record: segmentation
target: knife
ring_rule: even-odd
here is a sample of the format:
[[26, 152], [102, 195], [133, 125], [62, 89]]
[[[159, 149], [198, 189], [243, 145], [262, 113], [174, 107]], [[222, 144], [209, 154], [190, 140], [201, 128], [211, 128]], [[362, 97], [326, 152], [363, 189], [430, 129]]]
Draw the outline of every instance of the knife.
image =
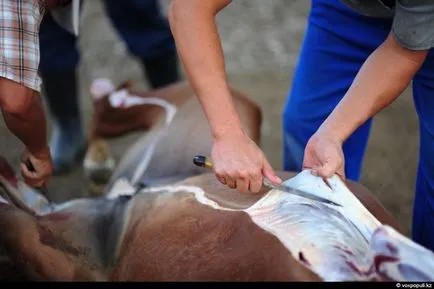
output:
[[[36, 187], [38, 188], [33, 188], [39, 191], [50, 203], [51, 201], [48, 195], [48, 191], [46, 187]], [[30, 160], [31, 159], [27, 159], [24, 163], [29, 171], [34, 172], [36, 171], [33, 165]]]
[[[312, 200], [317, 201], [324, 203], [341, 207], [341, 205], [332, 201], [312, 194], [298, 189], [293, 188], [283, 185], [272, 183], [268, 178], [264, 177], [263, 180], [263, 186], [268, 188], [277, 190], [292, 194]], [[193, 163], [197, 166], [209, 169], [213, 169], [213, 165], [210, 159], [202, 155], [198, 155], [193, 158]]]

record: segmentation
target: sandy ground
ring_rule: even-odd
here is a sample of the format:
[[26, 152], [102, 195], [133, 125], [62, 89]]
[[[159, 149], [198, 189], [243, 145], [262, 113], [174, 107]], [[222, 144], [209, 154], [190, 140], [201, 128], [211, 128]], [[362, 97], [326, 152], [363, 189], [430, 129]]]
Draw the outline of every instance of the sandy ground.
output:
[[[232, 84], [246, 93], [262, 106], [264, 115], [262, 147], [275, 169], [281, 169], [281, 114], [284, 102], [291, 85], [292, 72], [296, 63], [305, 27], [310, 1], [303, 0], [293, 1], [277, 1], [246, 0], [234, 2], [217, 17], [225, 51], [227, 68]], [[376, 117], [364, 165], [362, 181], [394, 215], [406, 230], [410, 233], [412, 203], [417, 161], [418, 139], [418, 126], [410, 92], [408, 90], [392, 105]], [[83, 111], [83, 116], [87, 124], [92, 113], [87, 89], [90, 81], [97, 77], [107, 77], [118, 83], [126, 79], [132, 79], [138, 87], [147, 87], [140, 67], [128, 53], [107, 18], [99, 0], [86, 1], [82, 23], [80, 46], [82, 53], [82, 60], [80, 70]], [[81, 168], [65, 176], [52, 178], [48, 189], [57, 193], [51, 197], [58, 201], [86, 195]], [[1, 121], [0, 128], [0, 153], [5, 156], [17, 167], [22, 145], [7, 130]], [[134, 135], [111, 142], [118, 156], [138, 135]], [[169, 1], [164, 0], [161, 5], [166, 8]]]

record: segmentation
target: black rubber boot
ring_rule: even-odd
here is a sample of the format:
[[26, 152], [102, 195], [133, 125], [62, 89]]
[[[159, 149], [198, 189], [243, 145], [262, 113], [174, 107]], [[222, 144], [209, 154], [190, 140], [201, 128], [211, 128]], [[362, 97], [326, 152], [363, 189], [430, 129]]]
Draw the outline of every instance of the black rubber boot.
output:
[[41, 77], [43, 82], [43, 94], [47, 100], [51, 119], [53, 123], [50, 144], [50, 148], [53, 160], [54, 168], [53, 174], [59, 174], [69, 170], [81, 160], [85, 152], [86, 140], [83, 131], [80, 110], [80, 104], [78, 94], [76, 71], [63, 71], [54, 73], [41, 73]]
[[180, 75], [178, 69], [178, 57], [176, 51], [172, 51], [168, 53], [157, 57], [153, 59], [142, 59], [142, 63], [144, 70], [146, 76], [152, 88], [159, 88], [171, 84], [180, 80]]

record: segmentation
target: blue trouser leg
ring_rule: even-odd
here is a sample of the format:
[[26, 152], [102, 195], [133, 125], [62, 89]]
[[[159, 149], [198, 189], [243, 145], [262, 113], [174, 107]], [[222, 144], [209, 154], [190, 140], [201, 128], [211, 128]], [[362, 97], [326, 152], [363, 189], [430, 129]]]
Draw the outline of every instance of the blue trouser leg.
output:
[[434, 251], [434, 96], [434, 51], [431, 51], [427, 59], [413, 80], [413, 92], [414, 100], [420, 123], [420, 150], [413, 213], [412, 236], [415, 241], [428, 248]]
[[175, 49], [175, 45], [173, 39], [167, 20], [161, 13], [158, 0], [103, 0], [107, 13], [119, 34], [126, 44], [130, 52], [136, 56], [143, 59], [153, 58], [166, 53]]
[[106, 11], [122, 39], [124, 40], [130, 52], [141, 60], [145, 73], [150, 84], [154, 88], [158, 88], [172, 83], [179, 80], [178, 62], [175, 44], [167, 20], [162, 14], [157, 0], [104, 0]]
[[39, 35], [40, 37], [40, 64], [39, 68], [42, 73], [56, 73], [60, 71], [73, 70], [77, 67], [80, 56], [77, 47], [78, 44], [77, 39], [74, 35], [61, 28], [53, 19], [50, 14], [47, 14], [41, 23]]
[[[385, 38], [390, 28], [388, 21], [367, 19], [363, 17], [354, 15], [342, 8], [334, 9], [340, 5], [331, 0], [325, 1], [314, 1], [309, 19], [309, 23], [299, 61], [293, 82], [293, 87], [286, 104], [283, 117], [284, 135], [284, 169], [300, 170], [302, 164], [304, 147], [310, 137], [329, 114], [342, 97], [349, 87], [354, 77], [366, 58]], [[413, 80], [413, 89], [414, 99], [420, 122], [420, 153], [415, 196], [412, 236], [415, 241], [434, 251], [434, 97], [434, 52], [430, 54], [422, 67]], [[350, 179], [356, 180], [360, 178], [361, 165], [368, 138], [370, 127], [370, 120], [354, 133], [344, 145], [344, 151], [346, 163], [345, 172]]]
[[[302, 165], [305, 144], [331, 112], [347, 91], [358, 71], [366, 59], [387, 36], [390, 23], [361, 16], [344, 7], [337, 1], [313, 1], [305, 37], [293, 80], [293, 85], [284, 108], [283, 119], [283, 155], [284, 169], [299, 171]], [[368, 120], [345, 142], [343, 147], [345, 158], [345, 172], [348, 179], [356, 180], [360, 178], [363, 156], [366, 148], [372, 121]]]

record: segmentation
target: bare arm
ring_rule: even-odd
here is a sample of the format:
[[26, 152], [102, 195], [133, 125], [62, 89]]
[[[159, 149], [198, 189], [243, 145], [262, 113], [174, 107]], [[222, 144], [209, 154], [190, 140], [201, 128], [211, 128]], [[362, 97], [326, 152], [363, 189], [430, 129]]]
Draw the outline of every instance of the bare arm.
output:
[[392, 28], [387, 38], [370, 56], [364, 63], [348, 91], [335, 109], [309, 141], [305, 149], [304, 166], [312, 168], [312, 172], [327, 178], [335, 173], [344, 176], [344, 156], [342, 148], [343, 142], [361, 125], [368, 119], [383, 109], [396, 99], [408, 85], [425, 60], [429, 49], [434, 47], [434, 2], [425, 0], [396, 0]]
[[14, 135], [22, 141], [26, 148], [22, 156], [22, 160], [30, 160], [35, 170], [30, 172], [22, 162], [21, 167], [22, 174], [26, 183], [31, 186], [37, 187], [45, 185], [46, 182], [52, 171], [52, 165], [50, 152], [47, 143], [47, 139], [46, 120], [42, 103], [39, 94], [33, 90], [8, 79], [0, 78], [0, 105], [5, 123]]
[[325, 132], [342, 143], [361, 125], [368, 119], [384, 108], [396, 99], [408, 85], [425, 60], [428, 50], [414, 51], [404, 48], [397, 43], [393, 35], [391, 33], [383, 44], [374, 51], [366, 61], [357, 75], [352, 85], [336, 108], [319, 129], [320, 132]]
[[213, 139], [213, 145], [211, 154], [214, 164], [214, 170], [220, 182], [240, 191], [260, 192], [264, 175], [277, 183], [281, 181], [276, 175], [263, 153], [251, 139], [245, 134], [239, 117], [236, 111], [226, 77], [224, 59], [221, 43], [215, 20], [217, 13], [231, 2], [230, 0], [172, 0], [169, 12], [169, 21], [181, 60], [184, 66], [189, 80], [193, 87], [209, 123]]
[[18, 137], [32, 154], [36, 156], [47, 151], [48, 147], [47, 142], [46, 120], [41, 100], [37, 92], [12, 81], [3, 78], [0, 81], [0, 103], [4, 119], [8, 128]]
[[176, 42], [180, 57], [186, 69], [186, 74], [196, 93], [202, 106], [211, 127], [213, 137], [218, 138], [230, 133], [238, 133], [242, 132], [241, 122], [236, 112], [226, 77], [225, 70], [224, 58], [220, 39], [215, 21], [215, 15], [232, 1], [230, 0], [173, 0], [169, 10], [169, 19], [172, 31]]
[[342, 149], [343, 142], [361, 125], [367, 120], [395, 100], [407, 86], [426, 58], [427, 50], [413, 51], [399, 45], [391, 33], [383, 44], [376, 49], [364, 63], [346, 94], [331, 114], [312, 137], [306, 146], [303, 166], [312, 169], [312, 173], [325, 177], [329, 177], [336, 173], [345, 178], [344, 165], [344, 157]]

